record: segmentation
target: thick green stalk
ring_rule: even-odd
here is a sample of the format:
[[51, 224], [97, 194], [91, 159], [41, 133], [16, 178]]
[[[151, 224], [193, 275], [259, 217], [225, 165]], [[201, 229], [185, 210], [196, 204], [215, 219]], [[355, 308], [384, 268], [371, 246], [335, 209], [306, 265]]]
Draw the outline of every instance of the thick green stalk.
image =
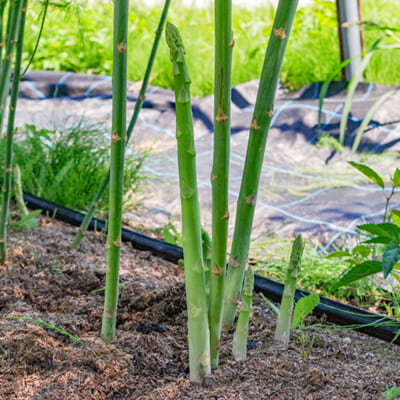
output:
[[7, 31], [5, 43], [5, 52], [4, 59], [2, 62], [2, 71], [0, 82], [0, 132], [2, 131], [4, 120], [5, 109], [10, 85], [12, 60], [15, 45], [17, 40], [19, 20], [22, 0], [10, 0], [9, 10], [8, 14]]
[[304, 243], [300, 234], [298, 235], [293, 243], [292, 249], [283, 292], [278, 320], [275, 332], [275, 340], [277, 345], [275, 347], [279, 349], [287, 349], [289, 342], [291, 324], [293, 307], [298, 273], [304, 248]]
[[267, 138], [269, 129], [273, 115], [275, 95], [282, 63], [294, 16], [297, 8], [298, 0], [280, 0], [278, 6], [265, 58], [250, 130], [250, 134], [240, 191], [237, 206], [235, 227], [228, 271], [225, 286], [223, 325], [229, 327], [233, 325], [248, 257], [248, 253], [257, 194]]
[[113, 43], [112, 105], [111, 161], [110, 184], [109, 219], [107, 242], [107, 267], [104, 309], [102, 324], [102, 339], [106, 342], [113, 342], [115, 331], [119, 286], [119, 270], [122, 222], [123, 179], [124, 157], [126, 138], [126, 114], [127, 58], [128, 22], [129, 8], [129, 0], [119, 0], [114, 2]]
[[212, 189], [212, 253], [210, 287], [210, 303], [209, 318], [210, 330], [211, 364], [212, 369], [216, 369], [218, 364], [224, 293], [225, 271], [227, 256], [227, 243], [229, 214], [228, 201], [230, 134], [231, 73], [232, 53], [234, 42], [232, 32], [232, 0], [215, 0], [215, 72], [214, 95], [214, 143], [213, 164], [211, 177]]
[[246, 360], [247, 352], [247, 347], [248, 327], [251, 314], [252, 307], [252, 303], [254, 284], [254, 272], [251, 267], [248, 267], [245, 274], [245, 278], [243, 288], [242, 297], [239, 314], [238, 320], [234, 336], [232, 348], [233, 355], [236, 361], [242, 361]]
[[[141, 109], [143, 105], [148, 84], [154, 63], [166, 18], [168, 13], [169, 7], [171, 0], [166, 0], [162, 12], [158, 26], [155, 32], [155, 36], [142, 84], [135, 106], [134, 111], [127, 130], [127, 145], [137, 121]], [[98, 189], [82, 222], [74, 240], [72, 247], [74, 249], [78, 248], [91, 221], [92, 220], [97, 207], [110, 181], [110, 172], [108, 172]]]
[[12, 87], [7, 126], [6, 134], [5, 138], [6, 142], [6, 150], [5, 157], [2, 193], [2, 200], [0, 220], [0, 262], [3, 263], [7, 258], [7, 230], [9, 215], [9, 205], [12, 187], [12, 172], [13, 150], [13, 140], [15, 116], [17, 104], [21, 67], [23, 50], [24, 34], [27, 6], [28, 0], [19, 1], [17, 12], [18, 11], [15, 24], [18, 28], [16, 39], [16, 44], [17, 48], [15, 60], [14, 77]]
[[190, 80], [185, 59], [185, 53], [181, 37], [177, 28], [173, 25], [167, 22], [166, 31], [166, 40], [170, 50], [175, 85], [176, 111], [176, 129], [182, 222], [182, 228], [184, 259], [186, 294], [187, 305], [190, 379], [195, 382], [202, 382], [203, 378], [210, 370], [209, 339], [207, 293], [205, 279], [205, 270], [202, 253], [202, 239], [197, 185], [195, 149], [194, 144], [193, 125], [190, 95]]

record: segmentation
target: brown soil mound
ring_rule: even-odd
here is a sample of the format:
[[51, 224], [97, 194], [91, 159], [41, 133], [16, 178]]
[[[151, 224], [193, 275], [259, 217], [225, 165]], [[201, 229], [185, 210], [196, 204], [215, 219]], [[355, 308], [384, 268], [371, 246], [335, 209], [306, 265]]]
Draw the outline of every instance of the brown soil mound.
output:
[[[10, 233], [9, 260], [0, 269], [0, 400], [85, 399], [265, 399], [300, 400], [341, 399], [379, 400], [387, 385], [400, 385], [399, 360], [399, 348], [355, 332], [307, 331], [307, 342], [302, 344], [300, 332], [294, 332], [289, 350], [281, 354], [271, 349], [275, 317], [257, 295], [249, 333], [248, 362], [234, 362], [230, 349], [231, 333], [223, 338], [220, 368], [207, 378], [203, 385], [192, 384], [188, 379], [188, 354], [186, 336], [186, 312], [182, 268], [156, 258], [147, 252], [139, 252], [124, 243], [121, 253], [121, 288], [116, 341], [111, 345], [106, 345], [99, 338], [101, 323], [105, 276], [105, 237], [90, 232], [78, 252], [69, 249], [77, 229], [44, 217], [39, 227], [31, 230], [12, 228]], [[84, 344], [75, 343], [67, 336], [30, 321], [6, 318], [12, 316], [34, 318], [49, 322], [80, 338]]]

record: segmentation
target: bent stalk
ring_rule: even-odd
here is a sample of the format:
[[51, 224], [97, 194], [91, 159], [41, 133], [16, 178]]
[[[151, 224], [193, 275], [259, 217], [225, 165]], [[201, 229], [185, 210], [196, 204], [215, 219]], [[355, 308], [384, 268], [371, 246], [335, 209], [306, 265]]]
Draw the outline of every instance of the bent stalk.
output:
[[[166, 0], [162, 12], [158, 26], [155, 32], [155, 36], [145, 73], [142, 84], [132, 117], [127, 130], [127, 139], [126, 146], [135, 127], [141, 109], [143, 105], [147, 88], [157, 52], [162, 33], [167, 16], [171, 0]], [[110, 170], [108, 172], [98, 189], [82, 222], [73, 242], [72, 246], [73, 250], [78, 248], [92, 220], [97, 207], [102, 198], [110, 180]]]
[[211, 362], [212, 369], [216, 369], [218, 365], [223, 303], [228, 229], [229, 212], [228, 203], [229, 162], [230, 140], [230, 119], [232, 51], [234, 43], [232, 35], [232, 0], [215, 0], [215, 76], [214, 99], [214, 143], [213, 164], [211, 177], [212, 189], [212, 253], [210, 283], [210, 308], [209, 312], [210, 330]]
[[17, 17], [15, 23], [18, 27], [16, 44], [17, 48], [15, 60], [14, 77], [12, 85], [12, 89], [10, 102], [6, 134], [6, 150], [4, 168], [4, 172], [2, 192], [2, 204], [0, 220], [0, 262], [4, 262], [7, 258], [7, 230], [9, 215], [9, 207], [12, 185], [12, 172], [13, 150], [13, 140], [15, 117], [18, 96], [22, 59], [23, 51], [24, 33], [26, 16], [28, 0], [24, 0], [18, 4]]
[[176, 113], [176, 131], [179, 175], [182, 221], [182, 228], [184, 259], [185, 279], [188, 321], [188, 332], [190, 379], [195, 382], [201, 382], [210, 369], [210, 357], [207, 297], [205, 278], [205, 270], [202, 253], [203, 252], [197, 184], [196, 167], [192, 114], [190, 96], [190, 80], [185, 59], [185, 53], [181, 37], [177, 28], [168, 22], [166, 28], [166, 40], [170, 50], [175, 85]]
[[111, 151], [110, 191], [109, 214], [109, 220], [107, 240], [107, 269], [104, 307], [101, 336], [105, 342], [112, 342], [115, 334], [115, 329], [119, 287], [119, 272], [121, 237], [122, 221], [121, 223], [122, 209], [124, 156], [126, 139], [126, 103], [127, 69], [127, 40], [128, 28], [129, 0], [120, 0], [114, 2], [113, 64], [112, 87], [112, 118]]
[[280, 71], [297, 5], [299, 0], [280, 0], [278, 6], [265, 58], [250, 130], [250, 134], [239, 196], [237, 205], [236, 220], [229, 265], [225, 286], [223, 321], [223, 326], [232, 327], [239, 299], [248, 257], [248, 252], [261, 170], [268, 133], [273, 115], [274, 101]]
[[287, 349], [289, 342], [291, 324], [293, 307], [298, 273], [304, 248], [304, 243], [300, 234], [294, 239], [288, 268], [282, 297], [279, 315], [274, 338], [277, 343], [275, 347], [278, 349]]

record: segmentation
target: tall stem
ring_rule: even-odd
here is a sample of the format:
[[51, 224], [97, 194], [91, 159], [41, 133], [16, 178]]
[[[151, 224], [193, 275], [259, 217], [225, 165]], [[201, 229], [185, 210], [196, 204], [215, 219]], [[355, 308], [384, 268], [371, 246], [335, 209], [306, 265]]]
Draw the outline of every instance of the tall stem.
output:
[[232, 51], [234, 43], [232, 33], [232, 0], [215, 0], [215, 73], [214, 96], [214, 143], [213, 164], [211, 177], [212, 189], [212, 246], [210, 308], [209, 312], [210, 330], [211, 362], [212, 369], [216, 369], [218, 364], [222, 317], [227, 246], [229, 212], [228, 203], [230, 134], [231, 77]]
[[184, 259], [186, 294], [187, 305], [190, 379], [195, 382], [201, 382], [210, 369], [208, 316], [207, 295], [205, 279], [205, 270], [202, 253], [202, 241], [196, 170], [196, 160], [194, 143], [193, 124], [190, 96], [190, 80], [185, 59], [185, 53], [181, 37], [177, 28], [168, 22], [166, 28], [166, 38], [170, 51], [175, 85], [176, 113], [176, 129], [182, 222], [182, 228]]
[[15, 21], [15, 25], [18, 29], [16, 37], [16, 44], [17, 48], [15, 60], [14, 77], [12, 85], [12, 89], [10, 102], [6, 134], [6, 150], [4, 168], [4, 172], [2, 192], [2, 202], [0, 220], [0, 262], [3, 263], [7, 258], [7, 230], [9, 215], [9, 204], [11, 195], [12, 183], [12, 171], [13, 149], [13, 140], [15, 117], [18, 96], [22, 57], [23, 52], [24, 32], [28, 0], [24, 0], [18, 3], [18, 7], [16, 11], [17, 17]]
[[4, 38], [4, 13], [7, 3], [8, 0], [0, 0], [0, 76], [2, 72], [3, 59], [2, 58], [3, 53], [3, 49], [5, 45]]
[[257, 194], [267, 138], [273, 113], [275, 95], [281, 67], [297, 5], [299, 0], [280, 0], [278, 6], [265, 58], [250, 130], [250, 134], [239, 196], [237, 206], [236, 219], [229, 266], [227, 274], [224, 301], [223, 325], [228, 327], [232, 326], [238, 304], [246, 266], [248, 258], [248, 253]]
[[[169, 7], [171, 0], [166, 0], [162, 12], [158, 26], [155, 32], [155, 36], [142, 84], [132, 117], [127, 130], [127, 144], [135, 127], [139, 114], [144, 102], [147, 88], [154, 63], [166, 18], [167, 18]], [[109, 170], [99, 187], [82, 222], [74, 240], [72, 247], [73, 249], [77, 249], [82, 241], [83, 237], [89, 226], [98, 205], [102, 198], [110, 180], [110, 173]]]
[[128, 28], [129, 0], [119, 0], [114, 2], [113, 43], [112, 112], [111, 157], [110, 188], [109, 219], [107, 242], [107, 267], [104, 309], [102, 325], [102, 337], [105, 342], [112, 342], [114, 338], [117, 309], [119, 285], [119, 273], [120, 251], [121, 242], [123, 183], [124, 155], [126, 139], [126, 110], [127, 64], [127, 44]]
[[10, 0], [9, 11], [8, 10], [7, 30], [5, 44], [5, 52], [4, 59], [2, 63], [0, 85], [0, 132], [2, 132], [6, 103], [10, 85], [11, 75], [11, 68], [14, 48], [16, 43], [18, 32], [18, 24], [22, 0]]

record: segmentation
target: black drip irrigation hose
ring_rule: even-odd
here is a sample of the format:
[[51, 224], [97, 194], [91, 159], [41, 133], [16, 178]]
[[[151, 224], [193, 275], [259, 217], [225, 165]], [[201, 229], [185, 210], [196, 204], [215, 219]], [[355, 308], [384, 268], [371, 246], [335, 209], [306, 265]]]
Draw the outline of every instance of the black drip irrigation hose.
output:
[[[354, 326], [356, 330], [360, 331], [368, 335], [393, 343], [400, 345], [400, 323], [388, 318], [335, 301], [329, 299], [324, 297], [320, 297], [320, 302], [314, 311], [314, 315], [321, 316], [325, 315], [328, 321], [332, 322], [339, 325]], [[157, 239], [151, 238], [124, 228], [123, 227], [121, 236], [123, 241], [131, 243], [133, 247], [139, 250], [149, 251], [161, 258], [176, 263], [183, 258], [183, 251], [181, 247], [169, 244]], [[24, 194], [24, 199], [30, 209], [40, 209], [45, 213], [57, 219], [68, 223], [75, 226], [80, 226], [85, 214], [61, 206], [54, 203], [29, 194]], [[283, 288], [283, 284], [279, 283], [258, 275], [255, 275], [255, 291], [260, 292], [271, 300], [280, 301], [282, 296]], [[89, 224], [89, 229], [103, 230], [106, 225], [105, 221], [95, 218]], [[296, 290], [295, 297], [296, 301], [310, 293], [300, 290]]]

